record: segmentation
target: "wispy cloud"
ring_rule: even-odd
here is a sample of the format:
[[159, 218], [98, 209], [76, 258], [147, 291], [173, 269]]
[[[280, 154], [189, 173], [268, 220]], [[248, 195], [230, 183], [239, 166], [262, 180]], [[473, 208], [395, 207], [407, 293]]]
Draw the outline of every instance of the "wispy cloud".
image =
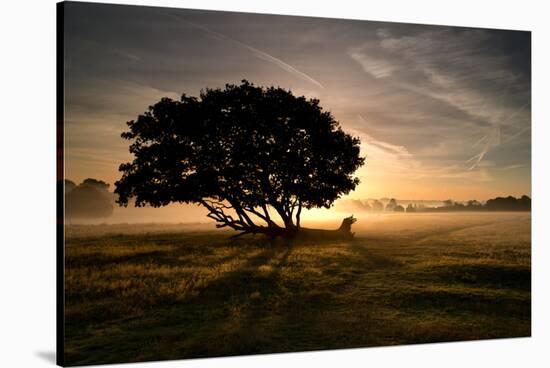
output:
[[208, 28], [177, 16], [168, 14], [167, 16], [173, 19], [200, 30], [221, 41], [225, 41], [233, 43], [250, 51], [253, 55], [262, 60], [269, 62], [294, 75], [313, 84], [319, 88], [324, 89], [323, 85], [312, 77], [280, 59], [263, 51], [245, 43], [214, 31]]
[[362, 67], [365, 72], [370, 74], [376, 78], [382, 78], [391, 76], [393, 72], [396, 68], [392, 63], [380, 58], [378, 58], [371, 56], [367, 53], [364, 53], [362, 48], [351, 48], [348, 52], [350, 57], [358, 63]]
[[[462, 113], [456, 114], [447, 137], [442, 137], [448, 141], [462, 139], [463, 145], [456, 145], [459, 150], [455, 155], [455, 163], [441, 168], [427, 168], [420, 164], [426, 172], [432, 175], [455, 176], [468, 175], [479, 167], [493, 148], [513, 141], [530, 129], [529, 101], [518, 107], [514, 106], [518, 85], [523, 88], [520, 76], [509, 68], [509, 57], [505, 52], [493, 54], [486, 53], [483, 47], [484, 42], [488, 42], [491, 36], [486, 30], [464, 30], [459, 32], [446, 29], [428, 30], [410, 34], [396, 35], [389, 29], [381, 28], [376, 33], [376, 38], [368, 40], [361, 45], [349, 48], [347, 52], [348, 56], [359, 64], [365, 73], [387, 85], [392, 86], [392, 91], [409, 91], [419, 96], [425, 96], [435, 100], [442, 106], [451, 106]], [[481, 147], [466, 160], [460, 159], [461, 153]], [[414, 111], [429, 111], [433, 113], [435, 109], [416, 105]], [[480, 132], [479, 138], [471, 137], [476, 130]], [[439, 151], [445, 155], [445, 147]], [[464, 134], [457, 129], [462, 126]], [[451, 135], [451, 131], [460, 133]]]
[[[480, 152], [465, 161], [466, 163], [473, 162], [473, 164], [467, 170], [471, 170], [478, 166], [482, 161], [488, 152], [493, 148], [511, 142], [530, 129], [530, 126], [525, 127], [514, 133], [506, 137], [502, 137], [502, 128], [507, 122], [511, 120], [524, 110], [529, 105], [526, 103], [511, 113], [510, 113], [501, 121], [495, 121], [489, 132], [477, 141], [474, 145], [475, 146], [482, 142], [485, 142]], [[518, 124], [511, 123], [510, 126], [517, 127]]]
[[[427, 179], [456, 179], [465, 178], [477, 181], [489, 181], [493, 179], [486, 167], [481, 168], [474, 171], [467, 170], [459, 163], [442, 166], [430, 162], [426, 163], [419, 159], [405, 147], [400, 145], [378, 139], [371, 135], [359, 130], [349, 129], [351, 134], [360, 138], [362, 155], [367, 156], [367, 166], [359, 174], [367, 177], [370, 175], [382, 173], [384, 176], [410, 183], [411, 180]], [[358, 116], [360, 120], [365, 121], [364, 117]]]
[[521, 168], [523, 168], [526, 166], [523, 164], [515, 164], [513, 165], [509, 165], [502, 167], [498, 168], [498, 170], [504, 171], [513, 170]]

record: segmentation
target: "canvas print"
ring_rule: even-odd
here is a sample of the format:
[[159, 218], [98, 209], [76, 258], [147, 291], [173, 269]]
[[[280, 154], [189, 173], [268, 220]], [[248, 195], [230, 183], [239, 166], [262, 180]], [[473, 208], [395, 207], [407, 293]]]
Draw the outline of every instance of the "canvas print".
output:
[[531, 34], [527, 31], [465, 28], [461, 27], [104, 4], [65, 2], [58, 4], [58, 364], [69, 366], [290, 352], [520, 337], [531, 336]]

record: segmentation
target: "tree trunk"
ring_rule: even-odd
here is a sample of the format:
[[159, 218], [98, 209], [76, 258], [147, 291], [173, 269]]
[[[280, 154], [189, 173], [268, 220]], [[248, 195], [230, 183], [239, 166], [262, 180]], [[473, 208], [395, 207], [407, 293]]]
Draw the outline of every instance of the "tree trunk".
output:
[[247, 234], [262, 234], [272, 238], [281, 237], [314, 240], [348, 240], [353, 238], [355, 233], [351, 232], [351, 227], [357, 220], [352, 216], [344, 219], [341, 225], [338, 229], [330, 230], [305, 228], [292, 225], [288, 227], [284, 228], [278, 226], [274, 227], [257, 227], [246, 231], [236, 236], [241, 236]]

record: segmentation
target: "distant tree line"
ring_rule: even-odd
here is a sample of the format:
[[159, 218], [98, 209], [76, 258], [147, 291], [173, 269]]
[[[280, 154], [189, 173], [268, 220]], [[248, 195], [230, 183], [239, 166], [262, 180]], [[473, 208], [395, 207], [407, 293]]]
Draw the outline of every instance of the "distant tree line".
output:
[[470, 211], [531, 211], [531, 198], [525, 195], [517, 199], [513, 196], [503, 197], [499, 197], [487, 200], [485, 203], [475, 200], [471, 200], [464, 202], [457, 202], [449, 199], [442, 202], [441, 206], [427, 206], [422, 203], [416, 203], [410, 202], [407, 204], [399, 204], [395, 198], [391, 198], [385, 205], [381, 200], [375, 199], [370, 201], [354, 200], [346, 201], [345, 210], [348, 211], [360, 210], [358, 211], [387, 212], [405, 212], [409, 213], [418, 212], [447, 212]]
[[521, 196], [523, 197], [517, 198], [512, 196], [504, 197], [498, 197], [493, 199], [489, 199], [485, 204], [483, 204], [475, 200], [471, 200], [465, 203], [454, 202], [451, 200], [444, 201], [444, 206], [428, 209], [431, 211], [531, 211], [531, 198], [525, 195]]
[[511, 196], [505, 198], [499, 197], [492, 199], [488, 200], [485, 205], [488, 210], [520, 211], [531, 211], [531, 198], [525, 195], [521, 196], [523, 197], [517, 199]]

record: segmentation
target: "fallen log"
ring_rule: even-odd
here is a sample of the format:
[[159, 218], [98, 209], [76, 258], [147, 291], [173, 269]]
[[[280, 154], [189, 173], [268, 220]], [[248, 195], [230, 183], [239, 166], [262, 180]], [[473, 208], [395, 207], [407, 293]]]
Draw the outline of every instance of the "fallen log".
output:
[[318, 229], [303, 228], [303, 227], [297, 229], [293, 237], [298, 239], [311, 240], [348, 240], [353, 239], [355, 233], [351, 231], [351, 226], [358, 220], [352, 216], [343, 219], [341, 226], [337, 229], [332, 230]]

